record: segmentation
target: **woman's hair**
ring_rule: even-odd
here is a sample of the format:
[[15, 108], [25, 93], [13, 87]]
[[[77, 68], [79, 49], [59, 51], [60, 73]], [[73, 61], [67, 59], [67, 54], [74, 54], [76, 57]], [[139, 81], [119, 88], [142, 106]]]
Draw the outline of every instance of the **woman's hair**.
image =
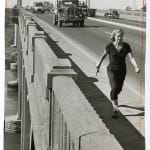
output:
[[111, 41], [115, 41], [115, 37], [117, 33], [122, 33], [120, 34], [124, 35], [124, 32], [122, 28], [117, 28], [119, 29], [114, 29], [111, 34], [111, 38], [110, 36]]

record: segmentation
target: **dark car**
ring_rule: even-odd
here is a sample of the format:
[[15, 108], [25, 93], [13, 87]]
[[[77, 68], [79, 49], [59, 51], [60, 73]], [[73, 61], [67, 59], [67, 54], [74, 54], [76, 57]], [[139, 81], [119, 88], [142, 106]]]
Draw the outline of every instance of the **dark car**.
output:
[[32, 7], [28, 5], [27, 5], [25, 9], [28, 11], [31, 11], [32, 9]]
[[119, 19], [119, 15], [118, 11], [114, 9], [111, 9], [109, 10], [104, 13], [104, 17], [107, 18]]

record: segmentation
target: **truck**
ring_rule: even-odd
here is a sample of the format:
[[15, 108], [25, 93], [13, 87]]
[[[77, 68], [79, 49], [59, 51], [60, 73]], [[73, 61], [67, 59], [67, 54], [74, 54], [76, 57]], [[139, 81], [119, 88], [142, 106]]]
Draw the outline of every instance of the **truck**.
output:
[[59, 26], [57, 27], [62, 27], [62, 24], [65, 23], [71, 23], [74, 25], [72, 26], [77, 26], [84, 27], [84, 25], [86, 17], [83, 12], [82, 9], [82, 5], [79, 4], [79, 0], [57, 0], [56, 4], [55, 5], [55, 10], [53, 16], [53, 24]]

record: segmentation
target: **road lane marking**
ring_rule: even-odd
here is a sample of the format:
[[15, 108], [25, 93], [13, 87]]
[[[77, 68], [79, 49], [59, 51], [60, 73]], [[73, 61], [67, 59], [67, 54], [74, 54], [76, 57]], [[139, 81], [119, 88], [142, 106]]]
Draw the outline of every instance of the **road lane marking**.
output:
[[105, 33], [110, 35], [112, 33], [108, 32], [105, 32], [104, 30]]
[[130, 25], [128, 25], [120, 23], [113, 22], [99, 19], [94, 18], [90, 17], [87, 18], [90, 20], [92, 20], [105, 23], [111, 24], [123, 27], [134, 30], [144, 32], [146, 32], [146, 29], [144, 28], [134, 26]]

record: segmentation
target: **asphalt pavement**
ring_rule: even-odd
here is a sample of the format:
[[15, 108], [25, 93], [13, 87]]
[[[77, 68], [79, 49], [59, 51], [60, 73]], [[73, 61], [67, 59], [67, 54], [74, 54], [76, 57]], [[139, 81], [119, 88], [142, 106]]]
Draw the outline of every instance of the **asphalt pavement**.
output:
[[[50, 31], [49, 32], [51, 37], [58, 41], [59, 49], [55, 44], [50, 47], [55, 47], [55, 51], [59, 57], [61, 57], [60, 53], [70, 54], [69, 57], [72, 63], [73, 67], [78, 74], [78, 81], [76, 81], [76, 82], [80, 89], [93, 107], [95, 111], [96, 111], [100, 118], [112, 134], [113, 134], [124, 150], [143, 150], [145, 149], [144, 145], [145, 143], [144, 132], [144, 108], [142, 103], [141, 105], [141, 98], [135, 99], [137, 98], [132, 92], [132, 95], [130, 90], [123, 90], [127, 92], [122, 92], [120, 101], [119, 102], [120, 117], [116, 120], [111, 118], [112, 113], [112, 109], [109, 98], [109, 85], [105, 69], [105, 67], [102, 67], [100, 72], [96, 78], [95, 74], [96, 70], [95, 65], [95, 61], [91, 61], [88, 56], [84, 54], [86, 53], [80, 50], [82, 49], [77, 48], [73, 41], [67, 37], [63, 34], [55, 30], [51, 25], [48, 24], [44, 27], [45, 29], [49, 27]], [[68, 46], [68, 40], [70, 44]], [[62, 49], [60, 48], [63, 47]], [[105, 91], [104, 93], [102, 92]]]

